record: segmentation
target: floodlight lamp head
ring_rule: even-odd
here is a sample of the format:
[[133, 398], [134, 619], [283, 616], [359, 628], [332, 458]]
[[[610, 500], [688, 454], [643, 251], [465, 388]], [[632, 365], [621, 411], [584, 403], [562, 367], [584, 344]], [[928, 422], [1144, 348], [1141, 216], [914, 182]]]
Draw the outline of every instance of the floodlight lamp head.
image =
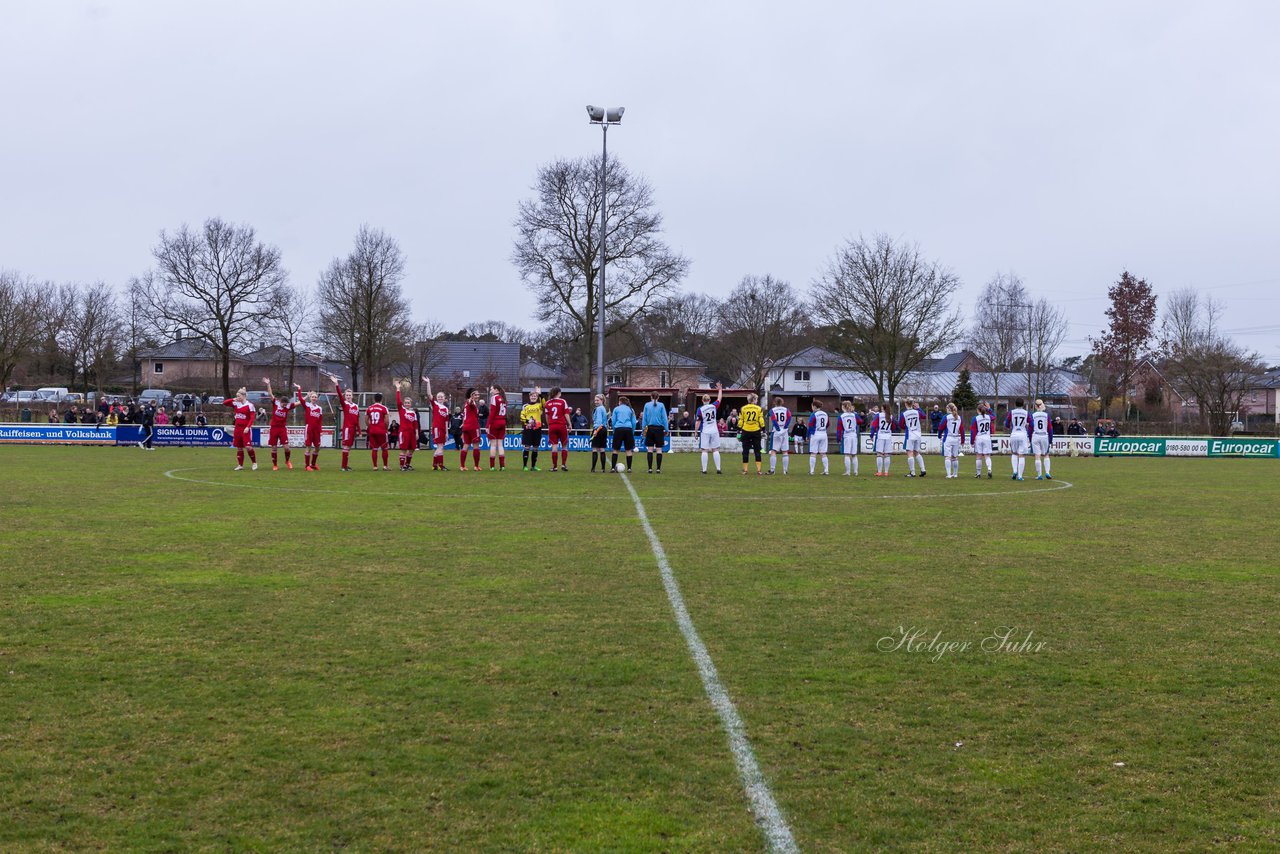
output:
[[625, 109], [624, 107], [610, 108], [606, 114], [606, 120], [610, 123], [620, 123]]
[[592, 105], [587, 105], [586, 108], [591, 122], [599, 122], [604, 120], [605, 116], [605, 110], [602, 108], [596, 107]]

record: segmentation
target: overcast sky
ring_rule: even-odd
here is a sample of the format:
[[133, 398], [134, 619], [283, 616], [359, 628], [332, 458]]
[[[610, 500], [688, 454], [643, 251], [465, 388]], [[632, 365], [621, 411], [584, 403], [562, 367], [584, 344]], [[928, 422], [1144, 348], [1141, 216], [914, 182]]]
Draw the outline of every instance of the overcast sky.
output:
[[668, 239], [693, 261], [686, 288], [723, 296], [746, 274], [773, 274], [807, 290], [837, 246], [852, 236], [882, 232], [913, 241], [962, 277], [964, 309], [996, 270], [1016, 270], [1034, 294], [1059, 302], [1073, 320], [1065, 354], [1084, 352], [1104, 323], [1105, 289], [1126, 268], [1164, 292], [1194, 284], [1227, 303], [1226, 327], [1273, 364], [1280, 363], [1280, 155], [1279, 4], [1264, 2], [883, 3], [643, 2], [160, 2], [0, 0], [0, 266], [45, 279], [121, 283], [146, 269], [159, 231], [217, 216], [255, 226], [261, 239], [279, 245], [294, 281], [311, 287], [328, 260], [347, 252], [361, 222], [383, 228], [399, 240], [408, 258], [407, 290], [418, 318], [434, 317], [452, 328], [489, 317], [531, 327], [533, 302], [511, 267], [512, 221], [540, 166], [556, 158], [598, 155], [601, 132], [588, 124], [584, 104], [626, 106], [624, 124], [610, 133], [610, 152], [652, 183]]

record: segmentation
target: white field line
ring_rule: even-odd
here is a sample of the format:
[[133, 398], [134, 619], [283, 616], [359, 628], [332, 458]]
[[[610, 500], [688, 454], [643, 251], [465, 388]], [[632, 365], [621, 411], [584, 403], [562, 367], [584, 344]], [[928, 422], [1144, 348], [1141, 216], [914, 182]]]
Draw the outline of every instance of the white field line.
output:
[[[868, 500], [912, 500], [998, 497], [1048, 492], [1072, 488], [1072, 483], [1055, 479], [1052, 486], [1019, 488], [1001, 491], [894, 494], [871, 495], [859, 492], [826, 493], [821, 496], [824, 501], [845, 499]], [[191, 483], [243, 489], [284, 492], [351, 495], [354, 491], [362, 495], [411, 496], [420, 494], [409, 490], [390, 491], [341, 489], [276, 486], [251, 483], [236, 483], [183, 476], [183, 472], [208, 470], [203, 467], [169, 469], [164, 474], [166, 478]], [[714, 497], [715, 502], [754, 502], [813, 501], [813, 495], [728, 495]], [[646, 500], [659, 501], [706, 500], [707, 492], [692, 492], [682, 495], [651, 496]], [[451, 493], [448, 498], [493, 498], [502, 496], [491, 493]], [[583, 495], [541, 495], [540, 500], [560, 499], [578, 501], [582, 499]], [[271, 477], [279, 473], [266, 472], [262, 474], [247, 471], [233, 475], [247, 479], [258, 477]], [[600, 494], [590, 496], [591, 500], [625, 500], [624, 496]], [[388, 479], [396, 479], [388, 472]]]
[[653, 551], [669, 601], [702, 681], [705, 691], [723, 726], [753, 813], [773, 852], [799, 852], [791, 831], [764, 777], [746, 734], [745, 726], [719, 677], [715, 666], [692, 621], [663, 548], [648, 518], [642, 502], [626, 474], [621, 476], [633, 501], [636, 511]]

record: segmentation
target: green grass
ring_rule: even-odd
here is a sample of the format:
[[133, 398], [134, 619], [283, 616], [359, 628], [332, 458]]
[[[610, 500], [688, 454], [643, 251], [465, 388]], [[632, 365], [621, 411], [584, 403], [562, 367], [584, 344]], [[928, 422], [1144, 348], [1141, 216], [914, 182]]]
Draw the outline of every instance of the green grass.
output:
[[[228, 451], [5, 447], [0, 552], [0, 850], [541, 850], [762, 851], [724, 736], [674, 622], [649, 545], [618, 477], [587, 474], [582, 454], [570, 474], [338, 473], [330, 451], [323, 472], [233, 472]], [[1276, 463], [1232, 460], [1056, 460], [1060, 491], [1007, 480], [1007, 460], [996, 460], [997, 479], [944, 481], [937, 459], [927, 480], [888, 479], [862, 478], [757, 477], [697, 475], [695, 455], [672, 456], [662, 477], [632, 476], [781, 808], [803, 850], [1272, 850], [1280, 844], [1279, 571]], [[976, 645], [1002, 625], [1046, 644], [1038, 653], [880, 651], [876, 642], [905, 628]]]

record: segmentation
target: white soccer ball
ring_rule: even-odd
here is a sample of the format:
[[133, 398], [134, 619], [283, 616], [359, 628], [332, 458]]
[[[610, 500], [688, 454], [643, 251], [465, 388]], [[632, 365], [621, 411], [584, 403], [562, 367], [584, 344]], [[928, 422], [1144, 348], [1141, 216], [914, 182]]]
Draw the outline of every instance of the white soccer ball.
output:
[[615, 465], [615, 471], [619, 473], [623, 473], [627, 470], [625, 464], [620, 462]]

